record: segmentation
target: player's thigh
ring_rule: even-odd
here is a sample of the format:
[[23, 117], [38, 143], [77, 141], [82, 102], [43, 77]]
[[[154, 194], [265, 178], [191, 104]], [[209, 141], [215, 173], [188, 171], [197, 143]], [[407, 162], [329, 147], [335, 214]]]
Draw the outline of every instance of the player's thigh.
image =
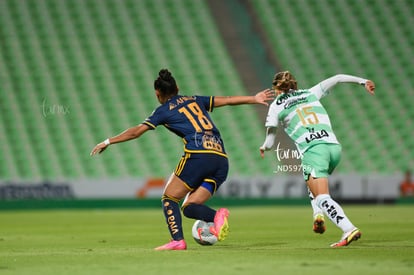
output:
[[328, 171], [329, 175], [331, 174], [338, 165], [341, 159], [342, 151], [342, 146], [339, 144], [329, 144], [329, 147], [330, 159]]
[[168, 180], [164, 189], [163, 194], [164, 195], [178, 199], [182, 199], [185, 197], [187, 193], [191, 191], [182, 179], [181, 179], [173, 173]]
[[209, 190], [202, 186], [201, 186], [192, 192], [188, 193], [188, 194], [183, 204], [183, 206], [185, 206], [191, 204], [203, 204], [211, 198], [212, 194]]
[[302, 159], [302, 163], [303, 175], [306, 182], [310, 177], [316, 178], [327, 177], [329, 174], [328, 169], [329, 171], [330, 156], [329, 152], [326, 148], [325, 144], [319, 144], [313, 146], [303, 153]]

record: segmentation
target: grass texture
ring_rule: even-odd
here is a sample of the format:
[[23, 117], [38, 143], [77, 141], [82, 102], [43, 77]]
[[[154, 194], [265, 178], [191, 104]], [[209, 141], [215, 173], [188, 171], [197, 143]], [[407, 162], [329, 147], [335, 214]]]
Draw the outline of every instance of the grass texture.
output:
[[191, 235], [192, 220], [183, 217], [183, 225], [188, 247], [187, 251], [153, 251], [155, 247], [167, 242], [169, 237], [161, 209], [73, 210], [11, 211], [0, 212], [0, 274], [77, 274], [227, 274], [408, 274], [413, 274], [414, 266], [414, 205], [391, 206], [375, 205], [362, 206], [356, 205], [345, 205], [344, 210], [356, 226], [360, 228], [363, 234], [361, 239], [347, 247], [337, 248], [330, 248], [329, 244], [339, 240], [342, 232], [327, 220], [327, 231], [322, 235], [313, 233], [311, 207], [301, 206], [230, 207], [230, 234], [226, 240], [211, 246], [201, 246], [193, 241]]

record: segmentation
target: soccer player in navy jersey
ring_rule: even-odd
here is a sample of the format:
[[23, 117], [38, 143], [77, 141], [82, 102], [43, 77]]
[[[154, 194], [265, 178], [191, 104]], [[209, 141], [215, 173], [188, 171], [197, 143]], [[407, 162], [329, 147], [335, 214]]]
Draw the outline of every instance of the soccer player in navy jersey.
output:
[[253, 96], [185, 96], [177, 94], [179, 90], [173, 75], [166, 69], [162, 69], [154, 83], [155, 94], [161, 105], [142, 123], [136, 126], [129, 128], [123, 132], [96, 145], [90, 155], [103, 152], [109, 145], [138, 138], [148, 130], [152, 130], [161, 125], [182, 138], [184, 143], [184, 154], [166, 184], [162, 197], [163, 210], [172, 240], [166, 244], [154, 249], [159, 250], [185, 250], [187, 246], [183, 236], [182, 223], [179, 203], [184, 199], [181, 209], [186, 217], [207, 222], [214, 222], [214, 226], [209, 229], [221, 241], [225, 239], [228, 233], [228, 221], [229, 211], [225, 208], [221, 208], [217, 211], [204, 204], [217, 190], [227, 177], [228, 171], [228, 161], [223, 141], [219, 131], [213, 122], [208, 112], [212, 112], [214, 108], [229, 105], [252, 104], [261, 104], [268, 105], [267, 101], [274, 99], [274, 92], [269, 89], [264, 90]]

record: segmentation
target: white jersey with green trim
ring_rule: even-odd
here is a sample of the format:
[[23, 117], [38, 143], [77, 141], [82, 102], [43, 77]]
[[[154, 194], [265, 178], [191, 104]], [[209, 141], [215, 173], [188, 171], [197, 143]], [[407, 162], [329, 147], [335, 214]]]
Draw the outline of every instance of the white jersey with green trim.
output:
[[[332, 129], [331, 123], [327, 112], [320, 102], [319, 99], [328, 94], [330, 88], [341, 82], [351, 82], [365, 85], [366, 79], [348, 75], [340, 74], [323, 81], [311, 88], [302, 90], [292, 91], [278, 95], [271, 105], [269, 109], [265, 125], [267, 127], [275, 128], [280, 124], [284, 127], [285, 131], [295, 143], [300, 153], [304, 153], [309, 148], [316, 144], [325, 143], [339, 144], [339, 143]], [[264, 148], [269, 148], [265, 141]]]
[[271, 105], [268, 114], [265, 126], [268, 127], [277, 127], [280, 121], [284, 127], [285, 131], [294, 142], [301, 153], [305, 152], [310, 147], [319, 143], [332, 143], [339, 144], [339, 143], [332, 129], [329, 117], [325, 109], [321, 104], [315, 94], [314, 94], [308, 90], [299, 90], [279, 95]]

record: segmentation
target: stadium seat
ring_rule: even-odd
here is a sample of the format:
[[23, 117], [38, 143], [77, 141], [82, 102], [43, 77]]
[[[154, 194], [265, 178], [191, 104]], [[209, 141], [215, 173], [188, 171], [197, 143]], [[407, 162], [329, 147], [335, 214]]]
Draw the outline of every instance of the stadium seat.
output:
[[257, 14], [265, 16], [257, 16], [271, 43], [276, 55], [284, 69], [290, 69], [297, 77], [302, 87], [313, 84], [319, 80], [337, 73], [346, 73], [360, 75], [374, 80], [377, 85], [377, 95], [373, 97], [361, 94], [351, 96], [343, 94], [346, 89], [350, 92], [360, 93], [356, 88], [335, 88], [335, 95], [325, 98], [322, 102], [331, 115], [331, 119], [338, 137], [342, 143], [345, 153], [338, 171], [343, 172], [369, 172], [392, 173], [399, 172], [404, 165], [414, 166], [413, 159], [406, 152], [412, 138], [408, 138], [411, 134], [406, 122], [414, 119], [410, 99], [413, 95], [412, 77], [413, 73], [412, 65], [413, 55], [412, 46], [413, 34], [408, 30], [412, 24], [410, 13], [414, 7], [412, 1], [375, 1], [363, 2], [355, 0], [327, 1], [279, 1], [277, 6], [272, 0], [251, 2]]
[[[205, 1], [178, 0], [168, 7], [175, 16], [168, 16], [165, 1], [159, 0], [21, 1], [5, 0], [0, 3], [1, 40], [0, 75], [4, 96], [1, 103], [2, 113], [0, 129], [7, 148], [1, 159], [9, 168], [0, 168], [0, 179], [47, 179], [78, 178], [163, 177], [171, 173], [178, 161], [182, 150], [180, 140], [163, 128], [145, 135], [138, 141], [116, 146], [97, 158], [89, 158], [89, 152], [96, 143], [129, 127], [141, 123], [158, 104], [153, 91], [153, 82], [159, 69], [168, 68], [174, 72], [182, 93], [212, 95], [249, 94], [243, 86]], [[337, 88], [333, 95], [323, 99], [323, 104], [331, 114], [334, 128], [346, 151], [339, 172], [366, 172], [372, 169], [385, 173], [400, 171], [400, 166], [406, 164], [413, 166], [413, 160], [407, 148], [413, 148], [412, 134], [406, 122], [414, 120], [414, 110], [411, 106], [413, 92], [412, 1], [371, 1], [367, 3], [354, 0], [322, 1], [277, 1], [264, 0], [251, 2], [272, 49], [283, 68], [291, 70], [297, 77], [301, 87], [309, 87], [324, 78], [339, 73], [359, 74], [377, 81], [377, 96], [373, 97], [363, 94], [354, 95], [360, 87]], [[264, 127], [254, 108], [246, 105], [233, 108], [221, 108], [214, 111], [211, 115], [223, 134], [231, 163], [231, 175], [269, 174], [276, 163], [258, 161], [257, 147], [264, 141]], [[44, 107], [56, 110], [44, 115]], [[377, 16], [364, 16], [368, 10]], [[65, 114], [65, 108], [71, 111]]]

